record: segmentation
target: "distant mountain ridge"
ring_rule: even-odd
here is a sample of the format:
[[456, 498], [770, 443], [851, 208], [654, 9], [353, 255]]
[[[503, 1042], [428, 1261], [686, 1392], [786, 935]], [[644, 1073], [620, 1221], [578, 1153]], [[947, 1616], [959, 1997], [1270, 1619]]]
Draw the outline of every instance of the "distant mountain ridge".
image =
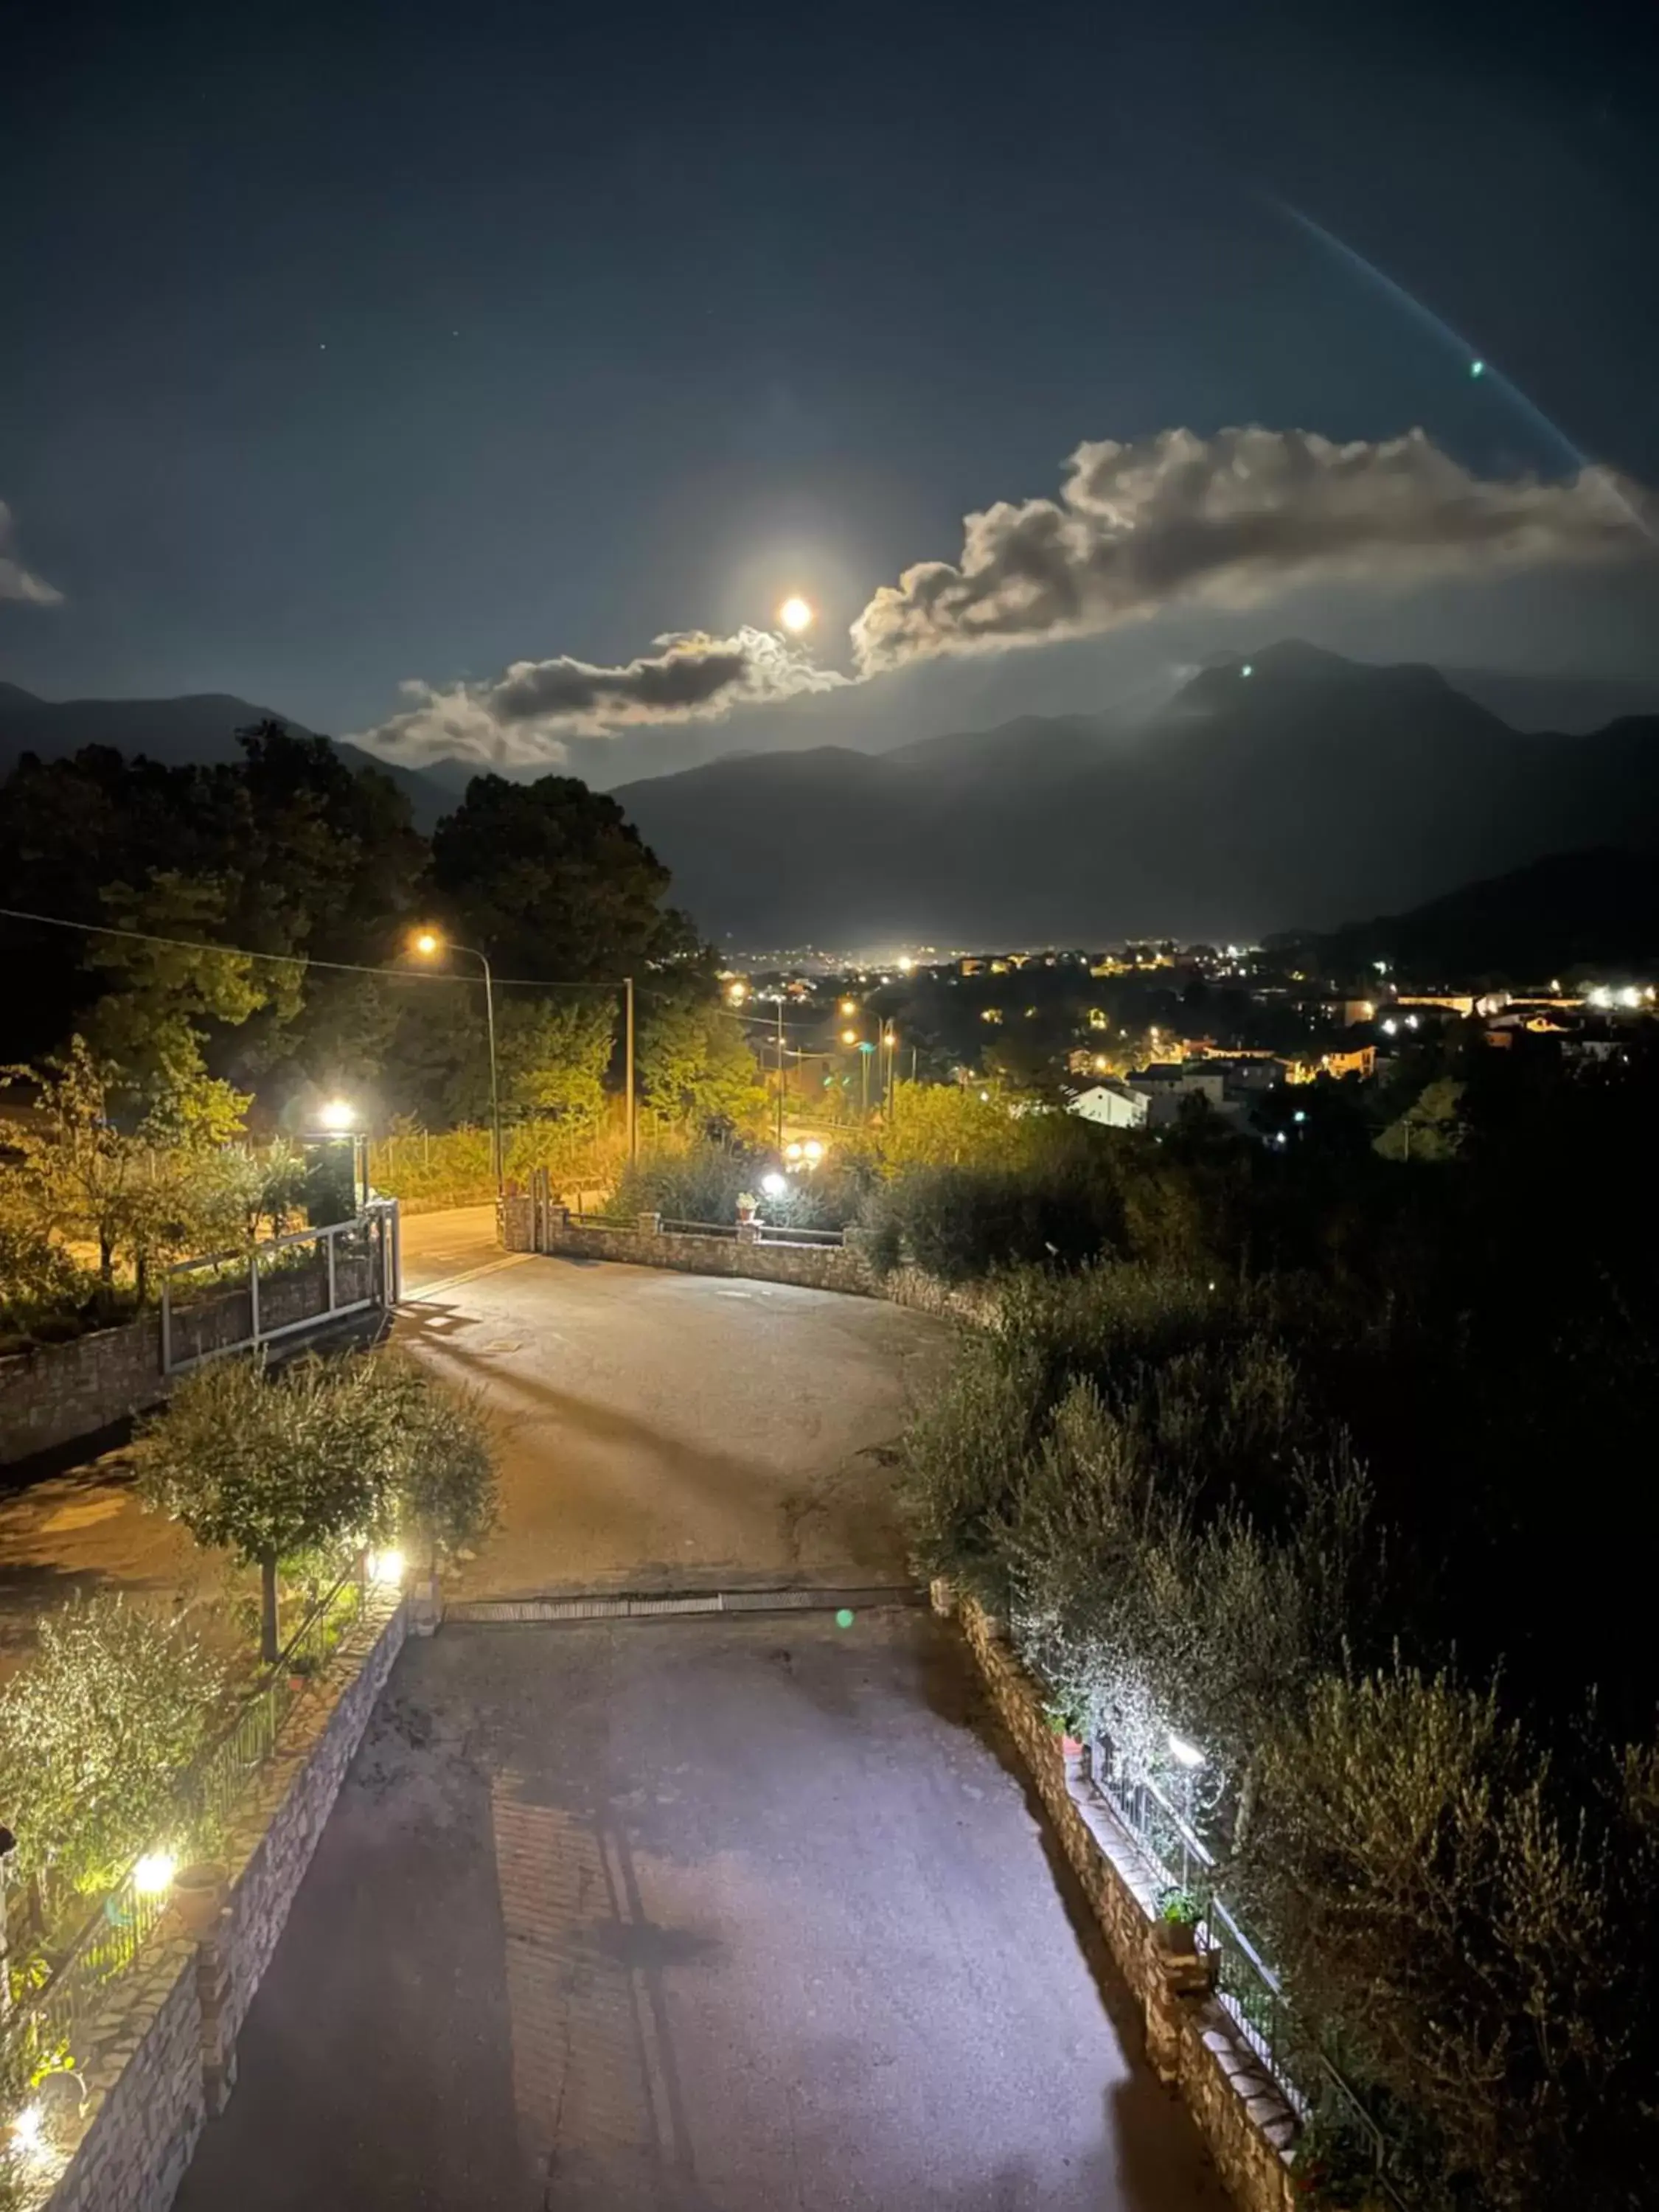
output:
[[[44, 700], [13, 684], [0, 683], [0, 777], [26, 751], [48, 760], [66, 757], [88, 745], [101, 744], [171, 766], [233, 762], [240, 757], [235, 732], [265, 720], [280, 721], [296, 738], [315, 734], [291, 718], [233, 695], [190, 693], [175, 698]], [[353, 770], [369, 767], [387, 776], [408, 798], [416, 827], [428, 831], [443, 813], [453, 811], [472, 770], [466, 769], [458, 785], [438, 771], [406, 769], [344, 740], [329, 740]], [[461, 765], [446, 762], [435, 765], [440, 771]]]
[[612, 793], [675, 875], [677, 894], [705, 929], [740, 945], [1090, 942], [1155, 932], [1225, 939], [1399, 910], [1570, 846], [1634, 845], [1659, 836], [1659, 719], [1626, 719], [1589, 737], [1518, 732], [1426, 665], [1376, 666], [1292, 641], [1202, 670], [1164, 704], [1143, 714], [1034, 718], [874, 755], [835, 748], [726, 759]]
[[1659, 852], [1609, 847], [1546, 856], [1500, 876], [1469, 884], [1406, 913], [1381, 916], [1318, 936], [1289, 933], [1284, 940], [1307, 963], [1332, 975], [1368, 975], [1378, 960], [1419, 980], [1485, 978], [1512, 983], [1538, 984], [1578, 966], [1621, 967], [1644, 977], [1659, 972]]

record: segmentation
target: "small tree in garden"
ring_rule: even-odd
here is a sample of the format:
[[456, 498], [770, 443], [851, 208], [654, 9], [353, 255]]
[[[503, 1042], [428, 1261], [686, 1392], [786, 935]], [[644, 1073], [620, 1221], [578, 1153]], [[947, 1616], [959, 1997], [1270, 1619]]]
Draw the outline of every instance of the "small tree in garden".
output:
[[210, 1715], [225, 1686], [224, 1670], [182, 1617], [159, 1614], [117, 1596], [73, 1599], [40, 1622], [38, 1655], [0, 1691], [0, 1820], [17, 1835], [17, 1868], [25, 1877], [50, 1874], [84, 1890], [100, 1887], [149, 1842], [177, 1776], [204, 1741]]
[[246, 1360], [216, 1363], [190, 1379], [149, 1428], [140, 1488], [147, 1504], [183, 1522], [201, 1544], [227, 1548], [261, 1574], [261, 1653], [267, 1663], [278, 1657], [277, 1572], [285, 1557], [374, 1534], [382, 1527], [399, 1461], [397, 1397], [379, 1385], [373, 1354], [330, 1360], [308, 1357], [269, 1376], [262, 1364]]
[[398, 1534], [418, 1543], [429, 1571], [435, 1574], [441, 1555], [477, 1541], [493, 1525], [498, 1508], [494, 1449], [479, 1391], [454, 1389], [428, 1375], [406, 1357], [380, 1355], [383, 1383], [395, 1395], [400, 1462], [390, 1507]]

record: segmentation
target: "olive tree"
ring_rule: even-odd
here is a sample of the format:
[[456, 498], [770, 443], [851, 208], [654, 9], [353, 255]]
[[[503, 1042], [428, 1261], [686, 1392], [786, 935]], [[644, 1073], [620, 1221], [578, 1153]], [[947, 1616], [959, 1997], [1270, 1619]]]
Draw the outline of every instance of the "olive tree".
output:
[[382, 1528], [400, 1461], [399, 1396], [380, 1386], [372, 1353], [331, 1359], [307, 1357], [270, 1373], [259, 1360], [228, 1360], [205, 1368], [187, 1381], [148, 1427], [139, 1486], [146, 1503], [183, 1523], [201, 1544], [227, 1548], [261, 1575], [261, 1652], [269, 1663], [278, 1657], [277, 1577], [280, 1562], [297, 1553], [363, 1539]]
[[153, 1838], [154, 1825], [180, 1771], [198, 1748], [226, 1682], [223, 1667], [204, 1647], [186, 1619], [131, 1604], [119, 1595], [74, 1598], [40, 1620], [36, 1655], [0, 1690], [0, 1819], [16, 1833], [19, 1872], [88, 1889], [101, 1886]]
[[497, 1510], [495, 1449], [480, 1391], [451, 1388], [403, 1354], [381, 1353], [377, 1362], [376, 1387], [386, 1394], [398, 1431], [398, 1464], [388, 1503], [388, 1518], [399, 1536], [419, 1546], [430, 1571], [435, 1573], [441, 1556], [475, 1542], [493, 1525]]

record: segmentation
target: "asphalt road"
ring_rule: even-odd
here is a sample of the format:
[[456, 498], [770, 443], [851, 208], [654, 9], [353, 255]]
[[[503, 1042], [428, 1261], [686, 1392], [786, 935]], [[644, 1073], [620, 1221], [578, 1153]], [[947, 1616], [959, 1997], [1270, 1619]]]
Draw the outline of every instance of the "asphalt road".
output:
[[906, 1555], [891, 1493], [896, 1447], [918, 1389], [948, 1359], [951, 1333], [945, 1323], [876, 1301], [787, 1286], [499, 1252], [490, 1209], [414, 1218], [404, 1228], [404, 1305], [396, 1333], [440, 1374], [480, 1387], [500, 1428], [503, 1514], [500, 1529], [449, 1588], [455, 1596], [521, 1595], [557, 1590], [906, 1579]]
[[210, 2124], [176, 2203], [181, 2212], [346, 2204], [370, 2212], [1222, 2212], [1224, 2201], [1183, 2111], [1126, 2051], [1139, 2040], [1095, 1953], [1080, 1904], [1037, 1823], [955, 1636], [925, 1613], [882, 1611], [839, 1632], [828, 1614], [495, 1630], [452, 1626], [398, 1662], [240, 2039], [240, 2081], [224, 2117]]

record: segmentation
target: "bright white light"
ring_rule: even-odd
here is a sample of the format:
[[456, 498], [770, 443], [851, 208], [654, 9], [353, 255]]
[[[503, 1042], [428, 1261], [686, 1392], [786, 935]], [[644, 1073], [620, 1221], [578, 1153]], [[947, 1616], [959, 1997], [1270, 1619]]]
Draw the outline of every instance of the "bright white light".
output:
[[774, 1198], [779, 1198], [787, 1194], [788, 1187], [787, 1177], [783, 1174], [771, 1170], [761, 1178], [761, 1188], [768, 1195]]
[[1612, 1003], [1612, 993], [1605, 987], [1595, 987], [1590, 990], [1589, 996], [1590, 1006], [1600, 1008], [1607, 1008]]
[[908, 975], [913, 971], [915, 963], [913, 958], [908, 956], [902, 956], [899, 960], [897, 965], [900, 972]]
[[1241, 672], [1242, 678], [1249, 678], [1253, 673], [1253, 667], [1251, 664], [1246, 663], [1242, 665]]
[[978, 1095], [981, 1103], [988, 1102], [990, 1093], [985, 1090], [981, 1090]]
[[336, 1098], [325, 1103], [319, 1110], [318, 1120], [322, 1128], [331, 1131], [345, 1131], [350, 1129], [356, 1119], [356, 1109], [349, 1100]]
[[1168, 1735], [1167, 1741], [1171, 1754], [1181, 1766], [1190, 1771], [1201, 1766], [1205, 1762], [1205, 1755], [1196, 1747], [1172, 1732]]
[[134, 1866], [132, 1878], [135, 1890], [139, 1895], [154, 1896], [162, 1894], [171, 1887], [176, 1869], [176, 1860], [173, 1855], [165, 1851], [155, 1851], [141, 1856]]
[[1642, 994], [1637, 987], [1627, 986], [1619, 993], [1620, 1004], [1626, 1007], [1634, 1009], [1641, 1005]]
[[31, 2153], [40, 2148], [44, 2116], [39, 2105], [31, 2105], [23, 2108], [13, 2119], [11, 2130], [14, 2141], [25, 2153]]
[[808, 1139], [802, 1149], [805, 1158], [810, 1163], [817, 1163], [823, 1158], [824, 1148], [822, 1143], [816, 1139]]
[[1407, 1027], [1414, 1030], [1419, 1026], [1419, 1016], [1413, 1014], [1407, 1017]]
[[1389, 1018], [1383, 1020], [1381, 1026], [1385, 1034], [1392, 1036], [1397, 1033], [1399, 1024], [1395, 1019]]
[[792, 634], [799, 635], [809, 628], [814, 618], [814, 611], [809, 603], [799, 596], [792, 596], [784, 602], [778, 611], [778, 618], [782, 626]]
[[792, 1160], [799, 1159], [803, 1156], [804, 1147], [799, 1141], [793, 1141], [786, 1146], [786, 1158]]
[[396, 1547], [370, 1553], [367, 1563], [370, 1578], [378, 1584], [389, 1587], [400, 1586], [404, 1579], [406, 1564], [403, 1552]]

